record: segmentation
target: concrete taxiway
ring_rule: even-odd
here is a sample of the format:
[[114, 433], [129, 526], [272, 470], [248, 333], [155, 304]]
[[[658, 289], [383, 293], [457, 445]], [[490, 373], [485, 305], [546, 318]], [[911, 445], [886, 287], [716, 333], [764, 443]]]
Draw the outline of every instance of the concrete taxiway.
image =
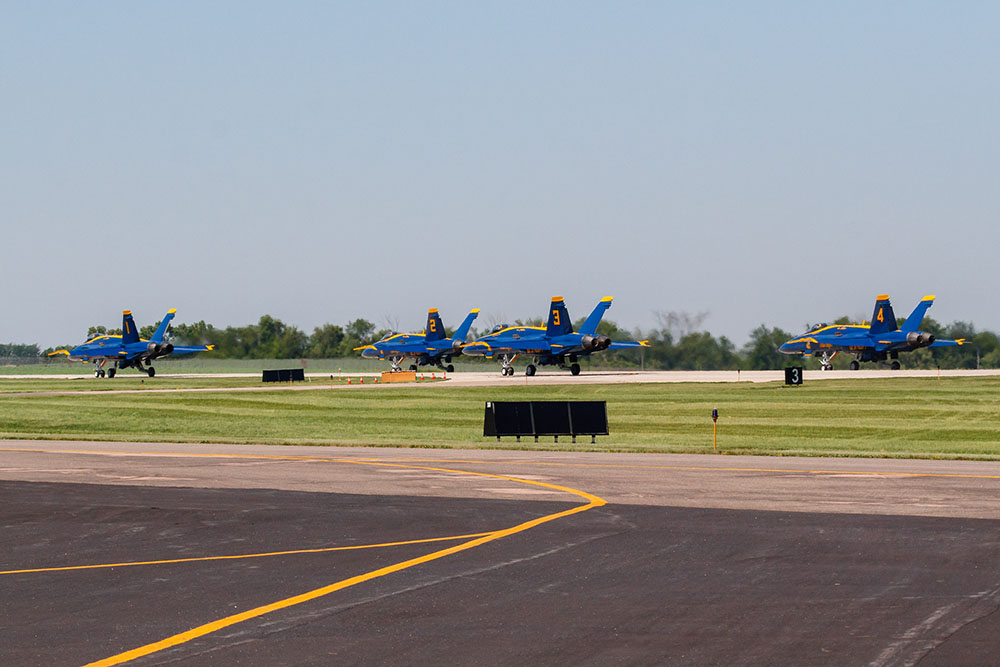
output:
[[1000, 650], [1000, 463], [445, 450], [11, 441], [0, 441], [0, 581], [3, 637], [0, 658], [5, 664], [331, 664], [781, 664], [979, 664]]

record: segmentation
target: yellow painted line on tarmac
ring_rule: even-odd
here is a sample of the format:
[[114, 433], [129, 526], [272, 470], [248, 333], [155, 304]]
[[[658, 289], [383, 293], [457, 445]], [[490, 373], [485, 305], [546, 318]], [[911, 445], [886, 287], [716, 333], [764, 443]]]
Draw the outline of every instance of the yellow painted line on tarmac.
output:
[[492, 534], [487, 532], [471, 534], [385, 543], [377, 544], [304, 549], [252, 554], [199, 557], [133, 562], [54, 567], [16, 570], [0, 571], [0, 575], [8, 575], [34, 573], [97, 569], [184, 563], [223, 560], [232, 560], [330, 552], [382, 548], [467, 539], [485, 536]]
[[[440, 472], [465, 474], [543, 487], [572, 494], [586, 500], [587, 504], [544, 516], [504, 529], [488, 533], [464, 543], [333, 583], [327, 586], [211, 622], [163, 639], [89, 664], [84, 667], [106, 667], [131, 661], [193, 640], [248, 620], [320, 598], [340, 590], [438, 559], [480, 546], [487, 543], [525, 531], [545, 523], [605, 505], [606, 501], [592, 494], [567, 487], [497, 474], [400, 464], [334, 459], [311, 459], [371, 466], [416, 469]], [[266, 456], [248, 457], [244, 458], [272, 458]], [[174, 456], [184, 457], [189, 455], [181, 453]], [[295, 457], [274, 457], [279, 458], [299, 458]]]
[[838, 475], [920, 477], [960, 478], [981, 479], [1000, 479], [1000, 475], [954, 473], [939, 473], [903, 471], [896, 472], [890, 471], [826, 470], [811, 470], [787, 468], [739, 467], [711, 466], [687, 466], [585, 463], [517, 460], [497, 461], [449, 459], [374, 459], [367, 459], [372, 462], [393, 460], [445, 464], [515, 465], [564, 467], [666, 470], [719, 472], [793, 473], [823, 475]]
[[[710, 472], [789, 473], [821, 475], [841, 475], [947, 478], [968, 479], [1000, 479], [1000, 475], [951, 473], [838, 470], [808, 470], [789, 468], [649, 465], [629, 464], [579, 463], [548, 461], [511, 460], [440, 459], [381, 458], [350, 459], [327, 456], [245, 454], [178, 453], [174, 452], [139, 452], [87, 450], [58, 450], [23, 448], [0, 448], [0, 452], [15, 452], [53, 454], [74, 454], [116, 456], [127, 456], [230, 458], [324, 462], [367, 463], [382, 465], [393, 465], [389, 462], [427, 463], [455, 465], [508, 465], [653, 470], [701, 471]], [[405, 467], [418, 469], [422, 466], [400, 464]], [[467, 471], [444, 471], [449, 472], [461, 472], [465, 474], [480, 474]], [[423, 469], [442, 471], [431, 466]]]

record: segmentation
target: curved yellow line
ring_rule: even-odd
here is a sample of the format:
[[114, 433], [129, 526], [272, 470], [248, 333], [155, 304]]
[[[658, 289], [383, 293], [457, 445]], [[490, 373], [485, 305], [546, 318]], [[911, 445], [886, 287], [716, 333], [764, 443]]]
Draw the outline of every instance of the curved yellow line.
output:
[[292, 550], [277, 552], [235, 555], [196, 557], [148, 561], [128, 562], [54, 567], [18, 570], [0, 571], [0, 575], [7, 575], [96, 569], [183, 563], [222, 560], [231, 560], [279, 556], [381, 548], [466, 539], [488, 535], [491, 533], [477, 533], [472, 534], [364, 545], [358, 545]]
[[477, 547], [495, 540], [528, 530], [542, 524], [605, 505], [606, 501], [599, 497], [582, 491], [547, 483], [501, 475], [443, 468], [374, 462], [330, 459], [318, 459], [380, 467], [392, 467], [464, 474], [510, 481], [542, 487], [576, 495], [589, 502], [561, 512], [543, 516], [508, 528], [486, 534], [461, 544], [375, 570], [263, 606], [217, 620], [149, 644], [88, 664], [83, 667], [105, 667], [120, 664], [182, 644], [236, 624], [328, 595], [337, 591], [425, 563]]

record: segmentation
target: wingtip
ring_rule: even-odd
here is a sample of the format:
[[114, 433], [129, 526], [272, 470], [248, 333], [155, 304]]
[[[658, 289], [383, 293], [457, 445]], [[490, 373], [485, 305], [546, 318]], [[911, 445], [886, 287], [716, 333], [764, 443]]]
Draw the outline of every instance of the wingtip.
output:
[[935, 295], [928, 295], [923, 297], [922, 301], [933, 301], [937, 298], [936, 297]]
[[167, 314], [175, 314], [176, 312], [176, 308], [173, 308], [169, 309]]

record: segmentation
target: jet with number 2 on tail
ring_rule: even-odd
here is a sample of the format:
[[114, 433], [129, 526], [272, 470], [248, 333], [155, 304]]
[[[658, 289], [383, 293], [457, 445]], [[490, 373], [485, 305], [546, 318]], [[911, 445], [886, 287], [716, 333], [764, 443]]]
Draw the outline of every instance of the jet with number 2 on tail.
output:
[[520, 355], [531, 356], [533, 361], [526, 366], [525, 375], [530, 376], [535, 375], [538, 365], [554, 365], [560, 368], [568, 368], [574, 376], [580, 373], [579, 358], [601, 350], [646, 347], [647, 341], [615, 342], [605, 335], [595, 333], [605, 311], [611, 306], [612, 297], [604, 297], [598, 304], [582, 325], [579, 332], [575, 333], [562, 296], [552, 298], [546, 327], [497, 325], [489, 334], [461, 347], [464, 355], [500, 358], [502, 375], [514, 375], [513, 361]]
[[444, 326], [436, 308], [430, 308], [425, 331], [420, 333], [401, 333], [391, 332], [375, 343], [354, 348], [361, 351], [363, 357], [390, 361], [393, 371], [401, 371], [401, 364], [407, 358], [413, 358], [417, 362], [410, 366], [410, 370], [417, 370], [418, 366], [433, 365], [447, 372], [453, 372], [452, 357], [461, 354], [460, 348], [480, 310], [473, 308], [451, 338], [446, 337]]
[[[63, 354], [74, 360], [81, 360], [85, 363], [93, 363], [95, 377], [103, 377], [114, 378], [117, 370], [132, 367], [152, 378], [155, 374], [155, 369], [152, 365], [153, 360], [173, 354], [185, 354], [212, 350], [215, 346], [175, 346], [164, 339], [169, 324], [175, 316], [176, 309], [170, 309], [149, 340], [141, 339], [130, 310], [123, 310], [122, 335], [98, 335], [90, 338], [85, 343], [70, 350], [60, 350], [50, 353], [49, 356]], [[104, 367], [109, 361], [113, 365], [105, 371]]]
[[783, 353], [818, 357], [823, 370], [832, 370], [832, 359], [841, 352], [853, 353], [856, 358], [850, 362], [850, 370], [859, 370], [861, 362], [888, 362], [891, 369], [897, 371], [900, 367], [898, 356], [900, 351], [910, 351], [924, 347], [939, 347], [964, 345], [965, 339], [952, 340], [936, 339], [933, 334], [919, 330], [926, 312], [934, 302], [935, 296], [925, 296], [906, 319], [901, 327], [898, 326], [888, 295], [880, 295], [876, 299], [871, 325], [838, 325], [818, 324], [805, 333], [784, 343], [778, 350]]

